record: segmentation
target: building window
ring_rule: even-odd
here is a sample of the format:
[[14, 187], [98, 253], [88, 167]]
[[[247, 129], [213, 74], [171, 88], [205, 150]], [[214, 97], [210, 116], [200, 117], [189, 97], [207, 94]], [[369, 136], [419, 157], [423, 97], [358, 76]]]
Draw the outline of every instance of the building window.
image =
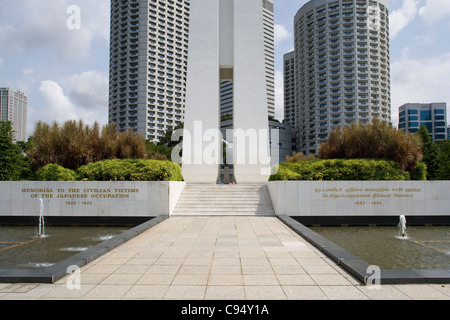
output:
[[431, 110], [421, 110], [420, 113], [421, 120], [424, 121], [431, 120]]

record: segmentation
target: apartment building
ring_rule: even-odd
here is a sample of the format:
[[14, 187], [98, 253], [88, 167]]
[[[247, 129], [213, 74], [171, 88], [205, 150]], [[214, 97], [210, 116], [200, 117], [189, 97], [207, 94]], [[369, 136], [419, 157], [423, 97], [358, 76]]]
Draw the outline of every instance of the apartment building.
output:
[[355, 123], [369, 124], [374, 118], [389, 122], [391, 116], [390, 93], [389, 38], [389, 23], [388, 0], [311, 0], [299, 9], [294, 19], [294, 58], [295, 86], [293, 94], [291, 86], [285, 87], [285, 101], [291, 99], [295, 95], [295, 108], [289, 101], [286, 109], [288, 121], [295, 126], [294, 131], [297, 138], [297, 150], [306, 154], [316, 154], [321, 143], [327, 140], [329, 133], [336, 128]]

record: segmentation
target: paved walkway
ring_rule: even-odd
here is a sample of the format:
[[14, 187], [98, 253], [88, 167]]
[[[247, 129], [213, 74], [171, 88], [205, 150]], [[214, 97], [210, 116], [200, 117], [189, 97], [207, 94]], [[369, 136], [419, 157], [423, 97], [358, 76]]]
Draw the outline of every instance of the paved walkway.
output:
[[275, 217], [264, 217], [229, 216], [225, 217], [171, 217], [144, 233], [120, 246], [80, 269], [81, 286], [70, 290], [68, 284], [74, 286], [74, 276], [68, 276], [53, 284], [0, 284], [0, 299], [173, 299], [192, 300], [196, 299], [219, 300], [241, 299], [252, 300], [337, 299], [341, 300], [366, 299], [450, 299], [450, 285], [383, 285], [379, 289], [363, 286]]

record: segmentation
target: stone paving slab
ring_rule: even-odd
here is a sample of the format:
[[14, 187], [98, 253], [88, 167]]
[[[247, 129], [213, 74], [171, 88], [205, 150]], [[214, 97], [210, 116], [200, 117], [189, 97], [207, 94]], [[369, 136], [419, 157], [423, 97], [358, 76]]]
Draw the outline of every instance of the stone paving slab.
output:
[[[79, 278], [75, 278], [73, 274], [65, 277], [52, 284], [0, 283], [0, 299], [43, 299], [110, 300], [114, 299], [201, 300], [387, 300], [450, 300], [450, 286], [437, 284], [405, 285], [382, 285], [378, 288], [364, 286], [334, 262], [275, 217], [236, 216], [206, 217], [185, 216], [169, 218], [79, 269]], [[79, 279], [81, 284], [74, 288]]]

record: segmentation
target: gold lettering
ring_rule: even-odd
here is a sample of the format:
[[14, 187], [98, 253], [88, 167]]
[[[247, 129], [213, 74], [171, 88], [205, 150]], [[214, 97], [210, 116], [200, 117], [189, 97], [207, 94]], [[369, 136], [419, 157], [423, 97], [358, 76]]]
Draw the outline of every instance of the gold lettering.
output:
[[87, 195], [85, 194], [59, 194], [58, 193], [57, 198], [65, 199], [66, 198], [72, 198], [70, 199], [79, 198], [87, 198]]
[[128, 194], [93, 194], [92, 193], [91, 198], [98, 199], [117, 199], [115, 198], [124, 199], [128, 198], [131, 196]]
[[394, 193], [394, 197], [403, 198], [413, 198], [413, 195], [411, 194], [400, 194], [396, 193], [395, 195]]
[[391, 196], [391, 194], [383, 194], [375, 193], [374, 195], [373, 193], [373, 198], [390, 198]]
[[114, 189], [116, 193], [135, 193], [139, 192], [139, 189]]
[[111, 189], [83, 189], [83, 192], [88, 193], [110, 193], [111, 191]]
[[22, 189], [21, 192], [24, 193], [53, 193], [53, 191], [50, 187], [50, 189], [42, 188], [37, 188], [35, 189]]

